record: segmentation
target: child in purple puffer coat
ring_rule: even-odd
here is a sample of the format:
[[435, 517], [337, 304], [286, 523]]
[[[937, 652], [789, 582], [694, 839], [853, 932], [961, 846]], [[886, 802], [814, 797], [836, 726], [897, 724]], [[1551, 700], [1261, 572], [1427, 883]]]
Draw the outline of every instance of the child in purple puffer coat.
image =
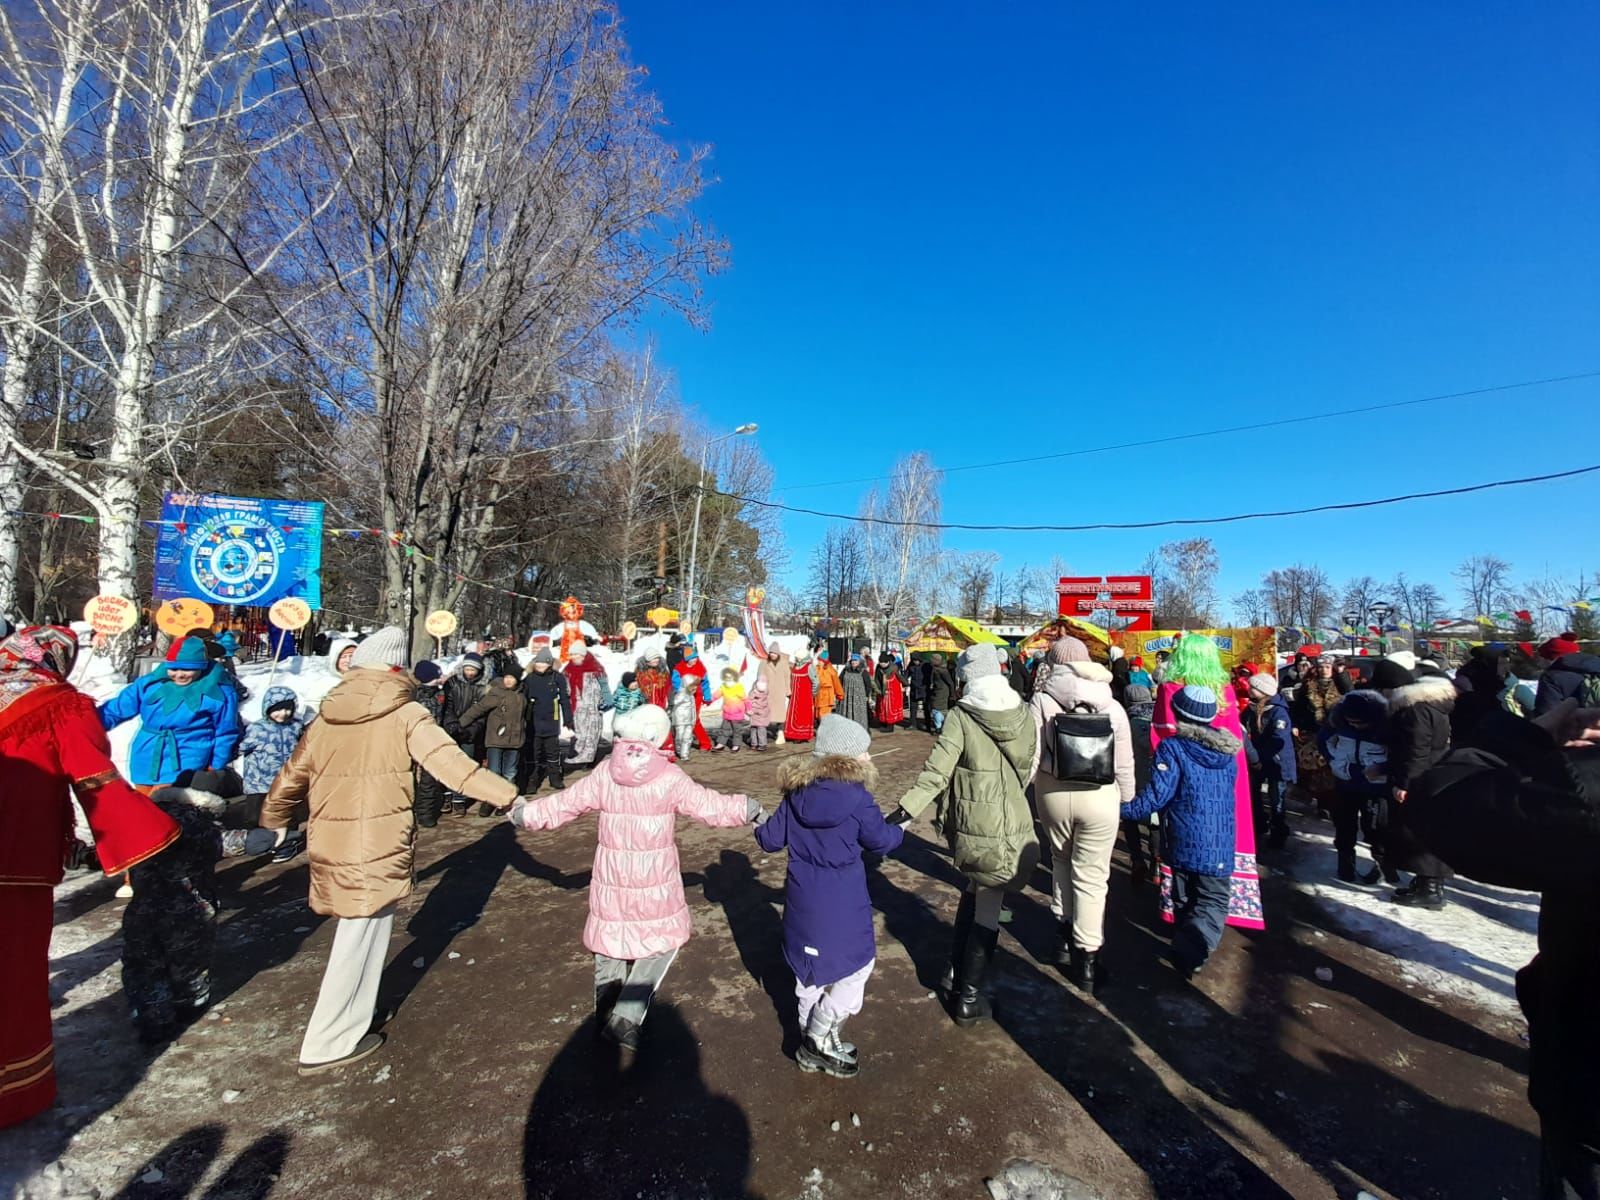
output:
[[785, 890], [784, 955], [795, 975], [802, 1043], [796, 1055], [800, 1069], [849, 1079], [860, 1070], [855, 1047], [839, 1038], [843, 1023], [862, 1009], [865, 985], [875, 963], [875, 929], [861, 850], [887, 855], [902, 844], [904, 828], [886, 822], [870, 790], [877, 778], [868, 753], [870, 734], [861, 725], [840, 715], [829, 715], [819, 725], [812, 755], [785, 762], [778, 775], [784, 798], [772, 817], [756, 829], [757, 842], [770, 853], [786, 847], [789, 855]]

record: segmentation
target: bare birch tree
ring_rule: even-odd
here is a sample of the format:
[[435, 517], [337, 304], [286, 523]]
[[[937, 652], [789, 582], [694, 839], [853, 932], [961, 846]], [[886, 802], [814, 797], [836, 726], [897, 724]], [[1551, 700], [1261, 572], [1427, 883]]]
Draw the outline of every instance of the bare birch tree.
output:
[[[0, 433], [7, 454], [0, 462], [0, 600], [14, 587], [16, 532], [10, 515], [22, 462], [45, 473], [90, 507], [98, 523], [98, 574], [101, 590], [134, 595], [140, 494], [153, 466], [226, 414], [228, 390], [244, 378], [269, 379], [282, 347], [263, 294], [285, 248], [303, 230], [256, 219], [254, 201], [284, 144], [297, 133], [296, 106], [287, 102], [280, 68], [300, 50], [299, 6], [286, 0], [30, 0], [0, 10], [0, 124], [10, 133], [0, 183], [15, 214], [6, 277], [0, 284], [0, 329], [7, 351]], [[43, 451], [20, 437], [21, 389], [37, 355], [50, 346], [102, 379], [107, 399], [92, 463]], [[70, 254], [74, 291], [51, 296], [42, 257], [52, 245]], [[93, 329], [84, 341], [56, 339], [45, 310], [76, 307]]]
[[874, 488], [867, 493], [861, 505], [862, 533], [865, 544], [868, 587], [875, 615], [885, 616], [892, 626], [908, 623], [917, 616], [918, 597], [940, 552], [940, 532], [934, 527], [940, 519], [942, 475], [924, 451], [902, 457], [894, 467], [884, 494]]
[[418, 628], [427, 609], [451, 606], [496, 542], [502, 509], [532, 474], [581, 467], [584, 440], [574, 409], [573, 369], [603, 352], [602, 331], [652, 301], [695, 315], [700, 277], [719, 264], [723, 248], [689, 217], [688, 206], [700, 191], [702, 153], [681, 154], [659, 136], [659, 106], [640, 89], [613, 6], [589, 0], [458, 0], [378, 14], [336, 28], [344, 72], [303, 81], [318, 135], [303, 179], [307, 206], [334, 175], [343, 179], [339, 202], [318, 229], [319, 268], [340, 282], [341, 309], [329, 315], [343, 354], [324, 363], [337, 403], [372, 420], [380, 521], [392, 535], [383, 557], [386, 619]]

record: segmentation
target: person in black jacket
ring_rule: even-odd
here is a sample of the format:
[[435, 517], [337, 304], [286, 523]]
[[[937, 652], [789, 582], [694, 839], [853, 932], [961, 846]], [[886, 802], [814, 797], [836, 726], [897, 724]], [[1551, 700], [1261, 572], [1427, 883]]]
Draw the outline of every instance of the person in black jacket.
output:
[[1573, 633], [1567, 632], [1544, 643], [1539, 649], [1539, 655], [1549, 663], [1540, 677], [1535, 704], [1535, 715], [1541, 715], [1550, 711], [1564, 699], [1573, 699], [1581, 703], [1593, 703], [1591, 697], [1600, 691], [1600, 656], [1583, 652]]
[[956, 688], [955, 680], [943, 653], [935, 652], [930, 655], [931, 668], [928, 689], [931, 731], [938, 734], [942, 729], [946, 714], [954, 703]]
[[1506, 650], [1486, 646], [1477, 646], [1472, 649], [1467, 660], [1457, 671], [1458, 695], [1454, 709], [1451, 714], [1452, 746], [1470, 746], [1475, 730], [1489, 713], [1502, 707], [1501, 698], [1511, 668]]
[[[414, 816], [419, 827], [432, 828], [436, 826], [450, 795], [441, 782], [419, 767], [416, 771], [413, 800]], [[415, 664], [412, 670], [413, 677], [417, 682], [416, 699], [428, 712], [435, 722], [443, 727], [444, 686], [441, 680], [442, 671], [438, 664], [428, 659]], [[451, 810], [455, 816], [465, 812], [466, 805], [463, 799], [461, 811]]]
[[523, 764], [529, 775], [527, 785], [521, 789], [527, 795], [536, 794], [547, 777], [554, 791], [563, 790], [563, 758], [560, 746], [561, 731], [572, 728], [573, 713], [568, 682], [562, 673], [554, 670], [554, 657], [547, 647], [536, 652], [521, 686], [528, 701], [528, 734], [524, 745]]
[[1529, 1099], [1541, 1120], [1540, 1200], [1579, 1200], [1600, 1196], [1600, 1028], [1593, 1005], [1600, 986], [1600, 709], [1581, 709], [1568, 698], [1531, 722], [1503, 710], [1490, 713], [1474, 733], [1476, 746], [1453, 751], [1415, 783], [1407, 802], [1412, 826], [1462, 874], [1488, 884], [1542, 892], [1537, 955], [1516, 977], [1517, 997], [1530, 1025]]
[[1415, 874], [1410, 886], [1396, 890], [1389, 898], [1398, 904], [1437, 910], [1446, 906], [1442, 882], [1452, 874], [1448, 864], [1430, 851], [1408, 826], [1405, 805], [1411, 786], [1447, 754], [1451, 746], [1451, 718], [1458, 692], [1449, 677], [1431, 672], [1418, 677], [1394, 660], [1385, 658], [1374, 667], [1371, 684], [1389, 699], [1390, 736], [1388, 762], [1392, 804], [1388, 806], [1386, 826], [1382, 833], [1383, 857], [1389, 865]]
[[[439, 724], [475, 762], [483, 762], [482, 721], [464, 724], [460, 718], [486, 693], [487, 683], [483, 676], [483, 659], [478, 653], [467, 653], [458, 668], [443, 684]], [[470, 805], [467, 797], [448, 791], [446, 797], [453, 815], [463, 816]]]

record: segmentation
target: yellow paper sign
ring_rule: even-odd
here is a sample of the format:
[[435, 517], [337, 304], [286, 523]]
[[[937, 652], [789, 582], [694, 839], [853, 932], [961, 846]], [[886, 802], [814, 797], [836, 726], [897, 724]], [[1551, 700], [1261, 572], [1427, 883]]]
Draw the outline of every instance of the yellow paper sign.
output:
[[157, 611], [156, 624], [161, 631], [173, 637], [180, 637], [202, 629], [209, 629], [215, 621], [214, 611], [210, 605], [200, 599], [180, 598], [164, 602]]
[[630, 642], [634, 640], [638, 633], [638, 628], [635, 622], [628, 620], [623, 623], [621, 630], [623, 636], [625, 640]]
[[102, 594], [89, 599], [84, 610], [84, 620], [90, 624], [96, 633], [109, 637], [114, 637], [128, 632], [138, 623], [139, 609], [135, 602], [125, 597], [112, 594]]
[[311, 619], [311, 608], [305, 600], [294, 597], [286, 597], [277, 601], [270, 607], [268, 615], [269, 621], [278, 628], [289, 631], [296, 631], [303, 628]]
[[455, 633], [458, 627], [458, 618], [448, 610], [436, 610], [428, 615], [425, 621], [425, 628], [428, 634], [438, 639], [448, 637]]
[[646, 615], [646, 619], [658, 630], [664, 628], [678, 620], [680, 612], [664, 607], [659, 607], [649, 611]]

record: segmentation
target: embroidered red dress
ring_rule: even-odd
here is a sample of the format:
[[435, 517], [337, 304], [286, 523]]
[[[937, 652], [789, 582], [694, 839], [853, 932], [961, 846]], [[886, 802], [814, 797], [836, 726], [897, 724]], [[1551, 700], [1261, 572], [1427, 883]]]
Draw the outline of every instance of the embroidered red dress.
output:
[[814, 738], [815, 726], [813, 687], [808, 663], [797, 663], [792, 667], [789, 705], [784, 727], [785, 741], [804, 743], [809, 742]]
[[180, 834], [172, 820], [118, 776], [94, 702], [63, 681], [77, 646], [70, 631], [34, 626], [0, 642], [0, 833], [0, 971], [6, 982], [0, 989], [0, 1128], [16, 1124], [48, 1108], [55, 1098], [48, 959], [53, 913], [53, 888], [62, 878], [75, 827], [68, 787], [75, 791], [89, 821], [102, 870], [116, 876], [171, 844]]

